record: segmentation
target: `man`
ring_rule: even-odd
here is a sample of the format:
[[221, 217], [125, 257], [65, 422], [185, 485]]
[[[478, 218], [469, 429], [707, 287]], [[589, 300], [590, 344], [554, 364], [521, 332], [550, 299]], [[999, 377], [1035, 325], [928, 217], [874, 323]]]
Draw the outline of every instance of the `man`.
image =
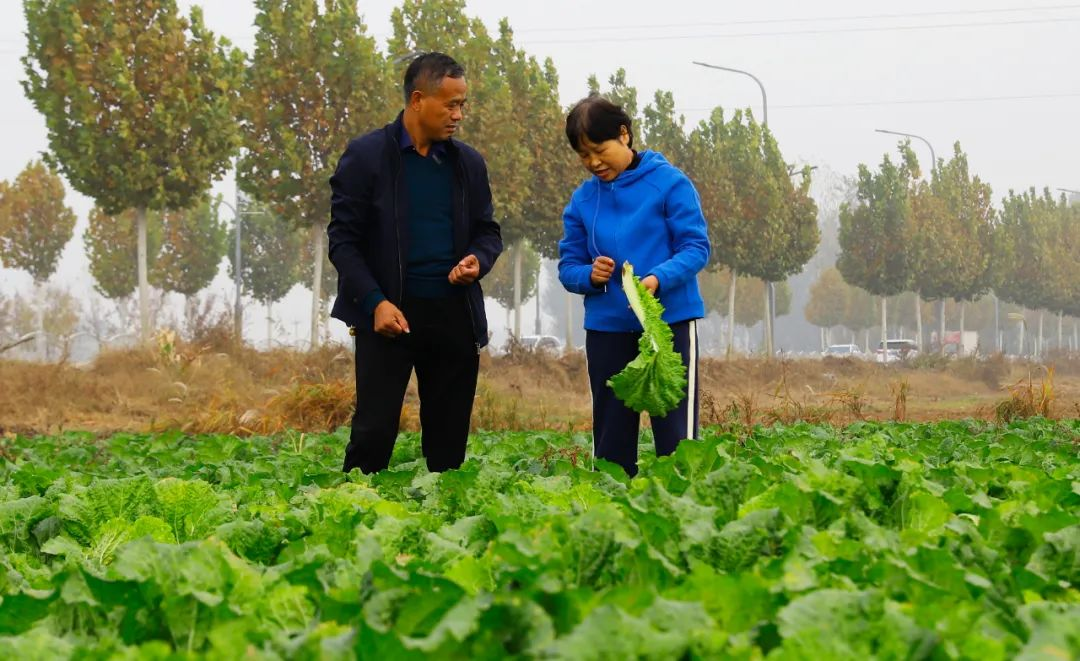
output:
[[413, 367], [418, 380], [422, 450], [431, 472], [458, 468], [463, 461], [477, 379], [480, 348], [488, 342], [487, 323], [479, 280], [489, 272], [502, 249], [500, 229], [494, 220], [486, 163], [476, 150], [452, 138], [463, 118], [467, 89], [463, 68], [445, 53], [427, 53], [412, 60], [404, 76], [405, 108], [393, 123], [351, 141], [330, 180], [332, 193], [328, 256], [338, 271], [338, 295], [331, 314], [350, 326], [355, 337], [356, 409], [343, 467], [346, 472], [358, 467], [367, 474], [387, 468], [396, 438], [404, 395]]

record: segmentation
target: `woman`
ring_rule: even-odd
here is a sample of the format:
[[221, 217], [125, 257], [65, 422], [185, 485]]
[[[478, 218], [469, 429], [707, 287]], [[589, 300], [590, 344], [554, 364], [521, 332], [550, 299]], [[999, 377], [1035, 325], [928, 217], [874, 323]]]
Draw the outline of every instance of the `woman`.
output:
[[594, 456], [617, 463], [631, 476], [637, 473], [638, 414], [624, 405], [605, 384], [637, 355], [641, 325], [630, 308], [619, 277], [612, 277], [624, 261], [632, 264], [643, 285], [664, 304], [664, 320], [672, 327], [675, 347], [687, 368], [688, 393], [678, 408], [661, 417], [651, 417], [657, 455], [671, 454], [682, 439], [696, 437], [698, 416], [696, 322], [706, 314], [695, 275], [707, 264], [710, 251], [705, 220], [698, 195], [688, 177], [656, 151], [634, 151], [630, 118], [620, 106], [594, 94], [576, 104], [567, 117], [566, 138], [592, 176], [576, 190], [564, 212], [564, 235], [560, 243], [559, 278], [566, 290], [585, 296], [586, 353], [593, 403]]

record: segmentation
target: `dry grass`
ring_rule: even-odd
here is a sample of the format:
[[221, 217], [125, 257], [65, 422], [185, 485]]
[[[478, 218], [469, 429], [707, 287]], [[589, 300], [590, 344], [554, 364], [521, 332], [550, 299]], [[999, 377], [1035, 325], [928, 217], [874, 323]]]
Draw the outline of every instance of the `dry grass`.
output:
[[1009, 397], [996, 405], [994, 409], [995, 415], [999, 422], [1008, 422], [1018, 419], [1040, 416], [1046, 418], [1052, 417], [1052, 405], [1055, 399], [1054, 384], [1054, 367], [1044, 368], [1044, 375], [1037, 390], [1033, 385], [1032, 375], [1029, 370], [1026, 380], [1022, 379], [1013, 385], [1009, 387]]
[[[348, 424], [354, 404], [353, 357], [348, 347], [333, 345], [307, 352], [278, 349], [266, 352], [232, 344], [229, 335], [210, 330], [192, 342], [165, 333], [143, 349], [105, 352], [87, 367], [0, 360], [0, 432], [53, 433], [67, 428], [102, 432], [174, 429], [196, 432], [251, 434], [324, 431]], [[1048, 371], [1041, 387], [1032, 381], [1029, 364], [1010, 364], [1001, 359], [954, 361], [934, 367], [886, 366], [846, 358], [810, 361], [704, 358], [700, 363], [701, 423], [745, 430], [756, 424], [807, 422], [845, 423], [863, 419], [931, 420], [966, 417], [1001, 420], [1027, 415], [1080, 414], [1080, 366], [1066, 361], [1064, 370]], [[495, 430], [526, 429], [588, 430], [592, 424], [586, 360], [579, 352], [556, 358], [521, 350], [496, 358], [483, 354], [473, 417], [474, 428]], [[418, 402], [414, 383], [407, 391], [400, 421], [404, 430], [418, 429]], [[999, 383], [1014, 383], [1004, 401]]]

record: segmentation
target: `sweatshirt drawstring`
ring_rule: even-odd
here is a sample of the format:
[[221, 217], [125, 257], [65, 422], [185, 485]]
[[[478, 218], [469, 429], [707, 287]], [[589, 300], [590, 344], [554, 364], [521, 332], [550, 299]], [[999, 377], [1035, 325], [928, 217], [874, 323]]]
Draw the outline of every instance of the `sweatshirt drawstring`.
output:
[[[598, 184], [596, 196], [596, 204], [592, 221], [592, 228], [590, 234], [590, 238], [592, 242], [592, 247], [595, 253], [593, 257], [594, 262], [601, 255], [596, 240], [596, 227], [600, 204], [600, 197], [602, 190], [602, 184]], [[606, 294], [607, 291], [607, 283], [605, 283], [603, 289]]]

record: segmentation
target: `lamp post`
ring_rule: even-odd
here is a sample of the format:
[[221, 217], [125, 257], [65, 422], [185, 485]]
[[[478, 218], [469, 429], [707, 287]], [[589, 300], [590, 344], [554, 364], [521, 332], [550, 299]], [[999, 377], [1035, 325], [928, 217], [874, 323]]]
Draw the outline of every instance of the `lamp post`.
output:
[[243, 329], [242, 316], [242, 256], [241, 245], [242, 215], [257, 215], [260, 211], [239, 211], [237, 207], [242, 206], [237, 192], [236, 206], [222, 199], [219, 201], [233, 212], [235, 224], [235, 288], [234, 311], [234, 333], [238, 341], [242, 341], [242, 333]]
[[[923, 142], [929, 149], [931, 156], [931, 166], [930, 171], [931, 175], [936, 168], [937, 162], [936, 155], [932, 145], [927, 139], [919, 135], [903, 132], [884, 129], [875, 129], [875, 132], [917, 139]], [[922, 348], [922, 332], [921, 297], [916, 291], [916, 304], [917, 334], [918, 332], [917, 345], [921, 351]], [[944, 299], [941, 300], [939, 308], [940, 325], [939, 332], [939, 345], [944, 353]], [[883, 338], [885, 331], [883, 328]]]
[[920, 140], [927, 145], [931, 154], [932, 162], [930, 172], [932, 173], [936, 167], [937, 163], [935, 152], [931, 144], [928, 140], [921, 136], [913, 134], [883, 129], [875, 129], [875, 132], [913, 138]]
[[[712, 69], [735, 73], [747, 76], [754, 80], [761, 92], [763, 108], [763, 116], [762, 126], [768, 129], [768, 111], [766, 90], [761, 80], [751, 73], [744, 70], [697, 61], [693, 61], [694, 65]], [[771, 359], [773, 352], [773, 331], [775, 316], [774, 312], [775, 306], [775, 283], [768, 281], [766, 293], [767, 306], [766, 323], [766, 354]], [[732, 273], [732, 288], [734, 288], [737, 275], [733, 268]], [[729, 316], [733, 319], [733, 307], [729, 307]], [[729, 331], [729, 354], [731, 342], [731, 335]], [[733, 306], [733, 296], [729, 302], [729, 306]], [[733, 331], [733, 321], [729, 321], [729, 325]]]

